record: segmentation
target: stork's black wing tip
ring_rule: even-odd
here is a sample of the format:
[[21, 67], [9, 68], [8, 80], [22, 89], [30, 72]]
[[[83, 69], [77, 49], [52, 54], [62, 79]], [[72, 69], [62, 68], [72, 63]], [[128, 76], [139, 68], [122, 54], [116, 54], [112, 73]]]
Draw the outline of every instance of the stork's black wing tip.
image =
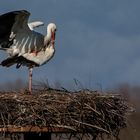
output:
[[31, 13], [29, 11], [25, 10], [18, 10], [16, 11], [11, 11], [14, 13], [18, 14], [23, 13], [29, 15]]
[[15, 15], [21, 14], [21, 13], [26, 15], [30, 15], [30, 12], [26, 10], [22, 9], [24, 10], [17, 10], [8, 12], [4, 14], [1, 14], [1, 16], [5, 16], [14, 14]]

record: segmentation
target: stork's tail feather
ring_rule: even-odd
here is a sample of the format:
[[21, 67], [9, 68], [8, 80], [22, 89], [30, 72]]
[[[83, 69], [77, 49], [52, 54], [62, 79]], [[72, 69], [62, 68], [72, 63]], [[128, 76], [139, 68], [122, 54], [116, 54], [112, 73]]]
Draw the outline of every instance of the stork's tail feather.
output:
[[5, 51], [9, 48], [3, 48], [0, 44], [0, 50], [3, 50]]
[[13, 65], [17, 62], [17, 57], [10, 57], [2, 61], [0, 65], [2, 65], [4, 67], [9, 67]]
[[15, 64], [17, 64], [16, 67], [17, 69], [21, 67], [21, 65], [25, 65], [29, 67], [30, 66], [39, 66], [39, 65], [32, 61], [28, 60], [25, 58], [21, 56], [20, 57], [14, 56], [15, 57], [10, 57], [4, 60], [0, 63], [1, 66], [5, 67], [9, 67]]

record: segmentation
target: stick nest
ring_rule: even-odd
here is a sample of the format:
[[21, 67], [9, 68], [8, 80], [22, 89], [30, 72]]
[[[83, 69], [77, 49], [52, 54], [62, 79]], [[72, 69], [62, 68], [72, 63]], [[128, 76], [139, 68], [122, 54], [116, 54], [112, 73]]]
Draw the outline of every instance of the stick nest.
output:
[[30, 126], [47, 127], [51, 131], [54, 127], [61, 128], [68, 130], [68, 132], [72, 134], [76, 133], [89, 134], [93, 136], [93, 139], [96, 139], [99, 135], [106, 134], [117, 138], [120, 130], [126, 127], [126, 119], [129, 106], [125, 100], [118, 95], [113, 95], [101, 94], [97, 92], [87, 90], [83, 90], [76, 92], [71, 92], [64, 90], [46, 89], [48, 90], [41, 90], [36, 93], [31, 95], [27, 94], [15, 93], [6, 93], [0, 94], [0, 128], [4, 128], [10, 126], [17, 126], [22, 127], [30, 125]]

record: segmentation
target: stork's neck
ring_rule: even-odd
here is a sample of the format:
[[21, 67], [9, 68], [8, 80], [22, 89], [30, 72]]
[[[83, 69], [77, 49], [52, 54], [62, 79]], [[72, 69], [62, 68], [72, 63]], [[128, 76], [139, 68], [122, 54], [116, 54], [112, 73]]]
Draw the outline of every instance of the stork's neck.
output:
[[51, 41], [51, 37], [52, 35], [51, 30], [47, 30], [47, 34], [44, 39], [44, 45], [48, 45]]

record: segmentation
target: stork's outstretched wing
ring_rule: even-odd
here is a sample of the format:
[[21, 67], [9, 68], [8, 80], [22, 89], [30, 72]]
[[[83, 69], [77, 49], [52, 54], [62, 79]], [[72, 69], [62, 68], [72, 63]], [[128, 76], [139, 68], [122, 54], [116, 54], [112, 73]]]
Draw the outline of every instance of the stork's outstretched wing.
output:
[[28, 11], [24, 10], [19, 10], [21, 11], [15, 11], [4, 14], [0, 16], [0, 47], [5, 48], [9, 48], [10, 46], [13, 42], [13, 40], [17, 33], [18, 32], [23, 28], [27, 30], [30, 30], [27, 23], [28, 23], [28, 19], [30, 14]]
[[32, 22], [28, 23], [28, 25], [30, 29], [30, 30], [34, 30], [34, 28], [41, 26], [45, 25], [44, 24], [43, 22], [39, 21], [34, 21], [36, 22]]

